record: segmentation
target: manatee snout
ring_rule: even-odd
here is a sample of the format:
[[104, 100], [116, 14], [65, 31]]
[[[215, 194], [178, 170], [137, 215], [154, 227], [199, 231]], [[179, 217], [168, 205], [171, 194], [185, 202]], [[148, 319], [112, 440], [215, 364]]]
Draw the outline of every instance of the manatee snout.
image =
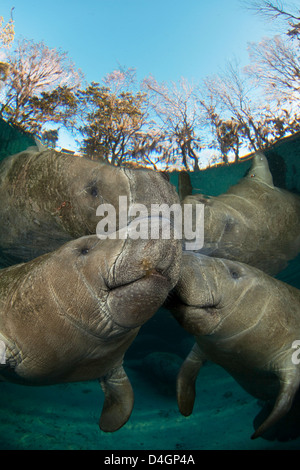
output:
[[[118, 325], [133, 328], [142, 325], [154, 314], [163, 303], [179, 278], [181, 262], [181, 240], [174, 237], [174, 228], [169, 220], [158, 218], [161, 230], [166, 224], [170, 224], [170, 237], [163, 238], [163, 232], [160, 233], [158, 238], [151, 238], [151, 228], [149, 224], [148, 239], [128, 239], [124, 248], [116, 260], [113, 269], [109, 274], [107, 282], [111, 290], [108, 299], [108, 304], [114, 320]], [[148, 224], [153, 223], [153, 218], [148, 218]]]
[[[170, 220], [147, 218], [136, 219], [134, 223], [112, 234], [107, 239], [99, 239], [96, 235], [83, 237], [66, 245], [55, 255], [60, 266], [63, 256], [67, 272], [71, 273], [75, 263], [77, 273], [83, 285], [87, 285], [95, 298], [101, 299], [104, 303], [107, 314], [106, 319], [113, 323], [118, 331], [123, 328], [128, 328], [132, 329], [140, 326], [150, 319], [164, 302], [170, 291], [178, 281], [180, 272], [182, 249], [181, 240], [176, 238], [174, 229]], [[146, 224], [144, 228], [144, 238], [138, 238], [137, 223], [141, 229], [142, 223]], [[153, 224], [159, 227], [159, 231], [153, 231]], [[167, 223], [169, 231], [162, 231]], [[57, 289], [63, 293], [62, 287], [58, 284]]]
[[204, 313], [205, 323], [205, 329], [210, 323], [214, 325], [217, 317], [214, 313], [219, 300], [211, 272], [212, 268], [209, 258], [201, 254], [184, 252], [182, 260], [180, 273], [178, 282], [171, 292], [164, 306], [169, 309], [180, 325], [189, 333], [195, 335], [203, 333], [203, 322], [199, 322], [199, 312]]

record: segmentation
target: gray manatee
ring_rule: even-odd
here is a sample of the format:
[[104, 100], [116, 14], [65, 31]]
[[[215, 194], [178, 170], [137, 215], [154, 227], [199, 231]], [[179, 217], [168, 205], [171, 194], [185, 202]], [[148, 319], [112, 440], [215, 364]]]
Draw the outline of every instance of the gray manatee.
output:
[[[204, 247], [198, 251], [207, 255], [239, 261], [256, 267], [274, 276], [286, 266], [288, 261], [294, 258], [300, 252], [300, 197], [293, 193], [274, 187], [272, 178], [266, 157], [261, 153], [254, 155], [252, 167], [247, 175], [237, 184], [233, 186], [224, 194], [214, 197], [205, 197], [201, 194], [188, 196], [181, 203], [195, 205], [200, 203], [204, 204]], [[193, 220], [194, 231], [196, 222], [194, 215]]]
[[166, 179], [162, 173], [149, 170], [122, 168], [51, 150], [41, 152], [31, 151], [22, 152], [5, 159], [0, 163], [0, 265], [5, 266], [30, 260], [45, 253], [53, 251], [69, 240], [96, 233], [96, 226], [100, 219], [96, 214], [97, 207], [102, 203], [111, 204], [116, 210], [116, 229], [127, 225], [127, 220], [119, 221], [119, 196], [126, 196], [129, 205], [136, 203], [144, 204], [148, 208], [151, 203], [175, 203], [179, 202], [175, 189]]
[[[172, 302], [169, 307], [177, 320], [187, 331], [195, 336], [196, 344], [180, 369], [177, 381], [177, 395], [180, 412], [184, 415], [188, 415], [192, 412], [195, 396], [195, 381], [200, 368], [206, 359], [210, 360], [223, 367], [248, 393], [266, 402], [266, 406], [254, 423], [256, 430], [253, 437], [263, 436], [272, 439], [286, 440], [300, 435], [300, 367], [295, 346], [300, 345], [300, 291], [278, 280], [255, 268], [242, 263], [216, 258], [194, 253], [184, 253], [180, 278], [176, 287]], [[270, 428], [270, 433], [265, 432]]]
[[105, 398], [99, 427], [105, 431], [115, 431], [129, 419], [133, 405], [133, 391], [122, 365], [124, 354], [138, 333], [140, 328], [160, 307], [179, 277], [181, 254], [181, 242], [172, 238], [168, 240], [159, 239], [153, 240], [111, 239], [99, 240], [95, 234], [70, 241], [55, 251], [25, 263], [0, 270], [0, 376], [2, 380], [31, 385], [47, 385], [66, 382], [99, 379]]

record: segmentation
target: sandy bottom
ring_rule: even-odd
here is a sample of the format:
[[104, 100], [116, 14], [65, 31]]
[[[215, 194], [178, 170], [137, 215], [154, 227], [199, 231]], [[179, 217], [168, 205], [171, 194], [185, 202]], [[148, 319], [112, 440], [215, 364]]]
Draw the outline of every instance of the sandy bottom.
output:
[[128, 352], [125, 368], [135, 391], [135, 404], [131, 417], [124, 427], [114, 433], [105, 433], [99, 430], [98, 424], [103, 402], [103, 393], [97, 381], [44, 387], [31, 387], [5, 383], [0, 383], [0, 449], [40, 449], [126, 450], [211, 450], [300, 449], [300, 439], [284, 443], [267, 441], [261, 438], [252, 441], [250, 437], [253, 432], [253, 420], [260, 409], [258, 402], [241, 388], [224, 370], [214, 364], [208, 363], [204, 365], [197, 379], [197, 395], [193, 414], [187, 418], [181, 416], [177, 408], [175, 393], [175, 377], [178, 367], [192, 343], [192, 338], [182, 335], [182, 330], [172, 325], [172, 334], [175, 341], [167, 343], [166, 338], [170, 338], [170, 330], [167, 326], [166, 317], [157, 317], [146, 329], [142, 330], [135, 343]]
[[103, 395], [96, 382], [79, 383], [38, 388], [19, 386], [5, 383], [1, 385], [1, 396], [0, 418], [1, 422], [0, 449], [37, 449], [128, 450], [213, 450], [230, 449], [234, 450], [277, 449], [300, 449], [300, 439], [286, 443], [270, 442], [260, 438], [253, 441], [249, 439], [253, 431], [252, 420], [259, 410], [257, 402], [242, 390], [228, 375], [215, 365], [204, 366], [197, 388], [198, 392], [196, 405], [192, 416], [185, 418], [178, 413], [175, 396], [166, 396], [147, 380], [142, 379], [134, 370], [126, 367], [135, 389], [135, 406], [129, 422], [121, 429], [113, 434], [99, 431], [98, 422], [103, 401]]

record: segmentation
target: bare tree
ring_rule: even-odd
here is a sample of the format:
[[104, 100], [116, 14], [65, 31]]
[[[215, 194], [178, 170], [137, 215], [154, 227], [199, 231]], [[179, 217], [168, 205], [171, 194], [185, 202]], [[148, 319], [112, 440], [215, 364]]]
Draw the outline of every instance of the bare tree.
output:
[[[238, 65], [230, 63], [224, 72], [206, 79], [202, 88], [199, 102], [204, 108], [211, 126], [215, 140], [225, 162], [227, 162], [229, 155], [233, 153], [236, 161], [242, 152], [247, 148], [252, 151], [265, 148], [280, 138], [292, 132], [299, 130], [299, 120], [296, 113], [286, 107], [282, 106], [282, 100], [279, 99], [279, 95], [271, 94], [267, 95], [263, 86], [264, 82], [258, 71], [253, 69], [251, 74], [239, 69]], [[266, 74], [266, 79], [271, 76], [270, 66], [263, 66], [262, 59], [258, 59], [258, 67], [262, 67]]]
[[170, 87], [163, 83], [160, 84], [151, 76], [143, 80], [143, 88], [147, 90], [149, 102], [155, 117], [155, 121], [158, 126], [160, 137], [159, 141], [162, 152], [162, 156], [164, 160], [176, 162], [181, 161], [183, 166], [187, 169], [199, 170], [199, 153], [202, 148], [202, 144], [199, 135], [199, 109], [196, 99], [194, 86], [189, 84], [187, 80], [182, 79], [179, 84], [172, 83]]
[[281, 20], [284, 25], [288, 24], [288, 29], [286, 33], [289, 37], [294, 38], [300, 40], [300, 9], [295, 6], [290, 6], [286, 7], [280, 0], [249, 0], [244, 2], [248, 7], [253, 10], [257, 13], [263, 16], [272, 20]]
[[121, 93], [127, 92], [131, 92], [135, 90], [137, 81], [136, 78], [136, 69], [132, 68], [128, 68], [120, 66], [119, 68], [106, 75], [103, 80], [104, 85], [110, 89], [111, 93], [116, 96]]
[[249, 46], [250, 65], [246, 68], [247, 72], [263, 87], [264, 91], [268, 95], [269, 99], [276, 100], [278, 104], [282, 101], [297, 100], [300, 104], [300, 57], [299, 50], [280, 36], [276, 36], [270, 39], [265, 37], [260, 43], [251, 43]]
[[[235, 161], [239, 160], [239, 155], [241, 139], [240, 140], [239, 131], [242, 125], [235, 120], [236, 119], [226, 117], [226, 110], [221, 98], [214, 91], [216, 84], [217, 77], [213, 77], [204, 81], [204, 86], [200, 89], [199, 96], [199, 105], [203, 108], [206, 117], [204, 126], [208, 129], [208, 134], [211, 140], [207, 142], [207, 147], [218, 151], [224, 163], [229, 163], [229, 155], [233, 150], [235, 157]], [[216, 161], [217, 156], [213, 157]]]
[[[49, 48], [42, 42], [38, 43], [24, 39], [17, 43], [17, 47], [7, 58], [8, 71], [4, 86], [1, 92], [1, 98], [0, 115], [9, 121], [30, 132], [39, 132], [46, 121], [57, 121], [57, 107], [60, 103], [69, 114], [72, 107], [75, 112], [74, 102], [72, 99], [73, 93], [78, 87], [82, 78], [82, 74], [74, 65], [65, 52]], [[65, 113], [61, 109], [61, 117], [66, 117]]]
[[270, 38], [264, 38], [258, 43], [250, 43], [249, 47], [250, 65], [245, 68], [245, 72], [254, 80], [261, 90], [261, 94], [265, 97], [266, 105], [266, 123], [271, 125], [274, 137], [280, 138], [287, 134], [299, 131], [300, 127], [299, 119], [300, 115], [300, 21], [300, 8], [279, 0], [249, 0], [245, 2], [247, 6], [265, 18], [276, 21], [277, 30], [279, 25], [283, 34]]
[[236, 160], [238, 159], [240, 150], [243, 144], [246, 140], [250, 149], [255, 150], [259, 148], [265, 143], [265, 139], [257, 120], [260, 110], [253, 99], [254, 90], [253, 85], [239, 69], [238, 64], [229, 63], [224, 72], [204, 80], [201, 103], [207, 113], [214, 131], [222, 155], [225, 162], [228, 162], [228, 153], [233, 150]]

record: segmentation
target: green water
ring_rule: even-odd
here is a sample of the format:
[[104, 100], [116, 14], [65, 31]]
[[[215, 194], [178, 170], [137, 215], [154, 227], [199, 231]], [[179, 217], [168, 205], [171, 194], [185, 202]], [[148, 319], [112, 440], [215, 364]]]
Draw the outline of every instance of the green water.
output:
[[[205, 365], [197, 380], [197, 398], [193, 414], [187, 418], [180, 415], [177, 408], [175, 392], [175, 378], [178, 368], [193, 343], [192, 338], [180, 328], [167, 310], [161, 310], [145, 325], [126, 355], [125, 368], [132, 383], [135, 394], [135, 405], [128, 423], [116, 433], [107, 434], [99, 430], [98, 423], [103, 402], [103, 394], [97, 381], [44, 387], [28, 387], [1, 382], [0, 391], [0, 449], [98, 449], [107, 454], [114, 450], [157, 450], [161, 449], [173, 451], [211, 449], [300, 449], [300, 439], [284, 443], [267, 441], [260, 438], [254, 441], [249, 439], [253, 431], [252, 421], [260, 409], [259, 403], [242, 389], [224, 370], [213, 364]], [[300, 191], [300, 136], [274, 146], [268, 153], [269, 160], [275, 184], [292, 191]], [[190, 175], [194, 191], [210, 195], [221, 194], [243, 177], [250, 165], [250, 160], [230, 167], [221, 166]], [[277, 277], [300, 289], [300, 256]], [[10, 151], [20, 151], [27, 142], [27, 136], [22, 142], [3, 150], [3, 157]], [[172, 173], [170, 182], [177, 184], [178, 174]]]

